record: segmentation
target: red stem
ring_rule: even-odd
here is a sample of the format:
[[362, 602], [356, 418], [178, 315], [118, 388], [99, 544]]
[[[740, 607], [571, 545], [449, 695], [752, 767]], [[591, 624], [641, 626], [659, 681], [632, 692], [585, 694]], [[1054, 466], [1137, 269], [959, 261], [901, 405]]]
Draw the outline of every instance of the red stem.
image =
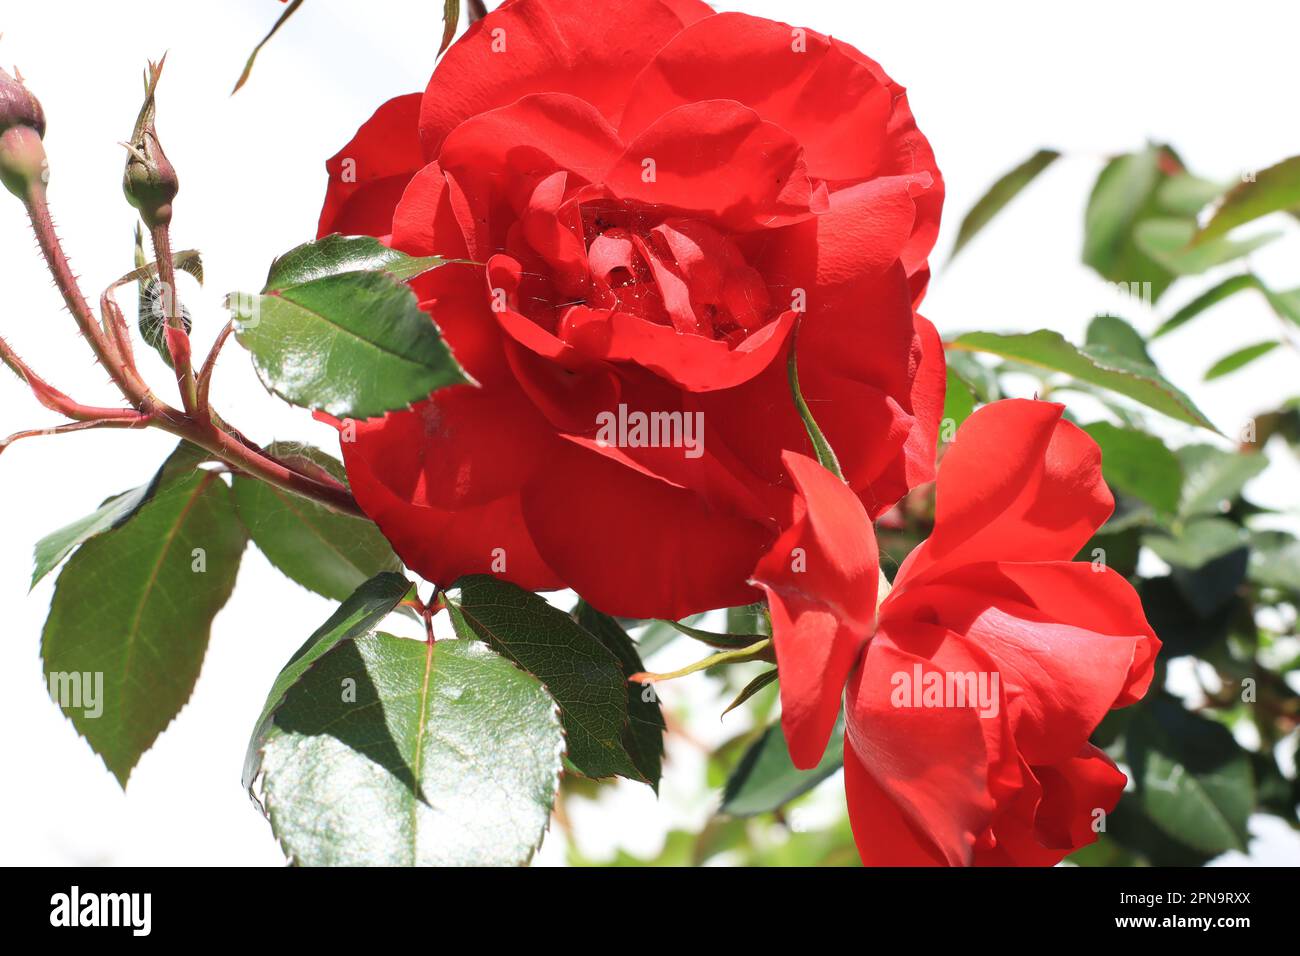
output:
[[195, 414], [197, 406], [196, 385], [191, 360], [190, 342], [182, 320], [175, 280], [175, 273], [168, 226], [163, 224], [151, 228], [150, 233], [163, 291], [162, 301], [166, 312], [164, 333], [185, 411], [191, 415]]

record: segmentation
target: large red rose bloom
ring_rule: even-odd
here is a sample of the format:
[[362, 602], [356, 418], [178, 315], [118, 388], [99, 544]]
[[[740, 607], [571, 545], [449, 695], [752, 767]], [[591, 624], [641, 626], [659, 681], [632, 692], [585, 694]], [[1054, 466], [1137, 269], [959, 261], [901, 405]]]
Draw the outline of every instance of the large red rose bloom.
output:
[[[610, 614], [669, 617], [757, 600], [748, 573], [773, 540], [795, 490], [781, 452], [811, 450], [787, 383], [786, 362], [796, 321], [802, 390], [841, 459], [847, 481], [869, 514], [878, 515], [931, 473], [944, 384], [942, 351], [932, 326], [914, 313], [926, 284], [943, 192], [932, 151], [914, 124], [904, 92], [871, 60], [839, 41], [760, 18], [714, 12], [696, 0], [615, 0], [599, 7], [563, 0], [511, 0], [470, 28], [439, 64], [425, 92], [386, 103], [334, 159], [319, 231], [374, 234], [403, 252], [459, 259], [414, 282], [421, 301], [476, 384], [448, 388], [408, 411], [361, 423], [343, 449], [353, 493], [410, 567], [444, 587], [466, 572], [494, 572], [530, 589], [571, 587]], [[638, 412], [700, 423], [699, 447], [658, 447], [602, 440], [599, 416]]]

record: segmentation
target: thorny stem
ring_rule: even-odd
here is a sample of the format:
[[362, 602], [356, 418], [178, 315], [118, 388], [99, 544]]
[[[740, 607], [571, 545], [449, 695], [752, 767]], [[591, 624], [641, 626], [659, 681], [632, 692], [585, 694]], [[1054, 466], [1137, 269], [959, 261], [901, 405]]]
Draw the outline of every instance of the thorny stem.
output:
[[121, 428], [128, 429], [146, 427], [149, 421], [147, 416], [139, 415], [132, 419], [124, 418], [109, 418], [80, 421], [48, 428], [27, 430], [18, 432], [5, 439], [0, 439], [0, 452], [4, 451], [15, 442], [23, 439], [49, 435], [70, 433], [101, 428]]
[[[187, 408], [185, 412], [173, 408], [154, 395], [130, 361], [125, 326], [119, 311], [109, 310], [104, 327], [99, 324], [80, 289], [53, 226], [43, 184], [37, 182], [24, 199], [37, 241], [52, 276], [85, 339], [132, 409], [103, 408], [83, 405], [51, 386], [20, 359], [10, 346], [0, 338], [0, 359], [27, 384], [41, 404], [79, 422], [120, 420], [125, 428], [150, 424], [203, 448], [237, 472], [256, 477], [286, 491], [322, 503], [342, 513], [365, 517], [347, 488], [331, 478], [308, 476], [296, 471], [230, 429], [216, 425], [211, 418], [196, 415], [197, 387], [189, 360], [188, 339], [182, 331], [168, 335], [169, 346], [184, 345], [183, 356], [172, 353]], [[154, 231], [155, 250], [158, 255], [161, 280], [174, 292], [174, 268], [166, 229]], [[59, 426], [56, 431], [78, 430]]]
[[209, 397], [212, 377], [218, 355], [233, 330], [233, 322], [228, 321], [218, 335], [207, 356], [199, 373], [197, 382], [196, 413], [200, 420], [207, 420], [211, 418], [210, 404]]
[[83, 296], [56, 234], [46, 199], [44, 185], [38, 183], [33, 186], [24, 200], [37, 241], [51, 274], [78, 326], [98, 360], [107, 370], [123, 394], [138, 409], [147, 412], [150, 398], [147, 387], [119, 361], [116, 348], [105, 336]]
[[189, 339], [182, 320], [175, 282], [175, 272], [168, 225], [162, 224], [151, 228], [150, 233], [163, 291], [162, 302], [166, 311], [164, 333], [185, 410], [189, 415], [195, 415], [198, 403]]
[[75, 420], [96, 420], [115, 418], [133, 421], [143, 416], [132, 410], [97, 407], [82, 405], [49, 384], [25, 363], [4, 340], [0, 337], [0, 358], [28, 387], [43, 406]]

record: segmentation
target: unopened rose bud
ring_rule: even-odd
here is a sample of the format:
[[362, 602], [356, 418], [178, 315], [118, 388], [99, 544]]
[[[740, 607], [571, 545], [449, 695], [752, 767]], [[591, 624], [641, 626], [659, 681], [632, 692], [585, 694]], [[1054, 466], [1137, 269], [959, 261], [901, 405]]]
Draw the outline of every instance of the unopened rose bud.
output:
[[178, 177], [174, 168], [162, 150], [154, 123], [155, 109], [155, 89], [162, 70], [163, 60], [156, 64], [151, 62], [145, 84], [145, 98], [129, 143], [124, 144], [129, 152], [124, 173], [123, 187], [127, 200], [138, 209], [146, 225], [151, 228], [169, 224], [172, 214], [172, 203], [179, 189]]
[[0, 67], [0, 132], [4, 132], [14, 127], [28, 127], [36, 131], [38, 137], [43, 137], [45, 130], [45, 119], [40, 103], [19, 78], [12, 77]]
[[47, 165], [45, 152], [41, 141], [45, 130], [45, 119], [40, 104], [22, 82], [0, 68], [0, 180], [9, 191], [20, 198], [26, 198], [34, 186], [45, 182]]

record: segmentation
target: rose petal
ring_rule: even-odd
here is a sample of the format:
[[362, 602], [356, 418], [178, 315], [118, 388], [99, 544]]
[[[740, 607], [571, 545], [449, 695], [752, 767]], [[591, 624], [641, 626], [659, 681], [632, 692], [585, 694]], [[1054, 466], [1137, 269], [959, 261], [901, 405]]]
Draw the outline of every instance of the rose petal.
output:
[[1099, 447], [1088, 435], [1063, 418], [1064, 405], [1028, 400], [1003, 400], [980, 408], [961, 426], [937, 476], [935, 529], [932, 536], [908, 556], [898, 575], [897, 582], [908, 586], [952, 567], [983, 561], [1069, 561], [1111, 514], [1114, 500], [1101, 475]]
[[636, 138], [605, 175], [605, 183], [621, 199], [639, 201], [680, 214], [696, 214], [739, 231], [775, 228], [805, 219], [828, 209], [825, 186], [809, 179], [801, 146], [788, 132], [761, 119], [757, 113], [731, 100], [712, 100], [681, 105], [660, 117]]
[[393, 212], [412, 176], [425, 165], [419, 142], [417, 125], [420, 97], [419, 93], [400, 96], [386, 102], [363, 124], [349, 143], [326, 163], [329, 182], [318, 226], [318, 238], [331, 234], [386, 236], [391, 233]]
[[755, 568], [751, 581], [763, 588], [768, 598], [780, 678], [782, 724], [793, 764], [800, 769], [811, 769], [820, 761], [838, 716], [844, 685], [874, 624], [879, 568], [877, 548], [871, 522], [858, 498], [843, 481], [810, 458], [788, 451], [783, 459], [798, 490], [792, 521]]
[[[1088, 597], [1079, 576], [1060, 572], [1072, 565], [1007, 565], [977, 565], [889, 596], [881, 610], [881, 627], [898, 628], [916, 620], [955, 632], [976, 645], [995, 662], [1017, 748], [1030, 764], [1048, 764], [1067, 758], [1078, 750], [1118, 699], [1129, 678], [1137, 647], [1150, 634], [1139, 608], [1126, 622], [1112, 621], [1117, 630], [1112, 633], [1090, 630], [1073, 614], [1069, 602], [1079, 597], [1096, 607], [1111, 594]], [[1006, 570], [1027, 586], [1022, 596]], [[1047, 610], [1032, 603], [1037, 595], [1042, 595]], [[1085, 575], [1090, 573], [1089, 565], [1076, 565]]]
[[566, 93], [588, 100], [611, 121], [617, 121], [631, 83], [650, 58], [688, 22], [712, 12], [707, 6], [682, 0], [605, 0], [597, 17], [587, 6], [556, 0], [512, 0], [477, 22], [450, 48], [438, 64], [423, 97], [418, 123], [426, 159], [436, 159], [446, 136], [468, 118], [538, 92]]
[[572, 589], [610, 614], [633, 617], [681, 617], [720, 606], [733, 606], [755, 602], [759, 594], [743, 582], [772, 537], [762, 524], [710, 508], [696, 495], [631, 469], [594, 452], [572, 446], [549, 457], [523, 492], [524, 517], [541, 554]]
[[[878, 629], [850, 682], [846, 710], [846, 737], [866, 771], [918, 831], [926, 836], [949, 865], [970, 865], [979, 839], [991, 823], [1002, 791], [1010, 792], [1009, 769], [1016, 760], [1005, 725], [1005, 713], [983, 718], [974, 707], [936, 707], [894, 706], [894, 695], [903, 693], [919, 668], [921, 675], [935, 674], [941, 682], [945, 673], [993, 673], [994, 664], [966, 642], [940, 628], [911, 625], [895, 633]], [[858, 822], [855, 833], [867, 824]]]

